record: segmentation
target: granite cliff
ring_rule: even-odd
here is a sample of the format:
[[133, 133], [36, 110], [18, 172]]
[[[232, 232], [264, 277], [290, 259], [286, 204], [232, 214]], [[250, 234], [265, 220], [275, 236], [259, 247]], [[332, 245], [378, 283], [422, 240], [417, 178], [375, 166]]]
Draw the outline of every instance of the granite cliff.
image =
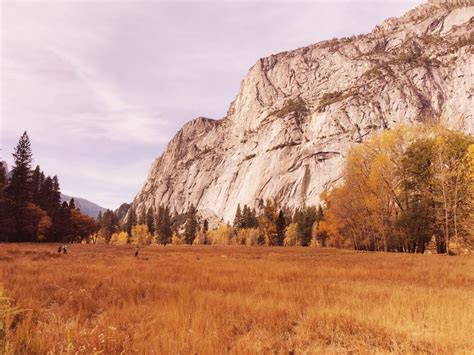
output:
[[238, 203], [257, 207], [260, 199], [274, 198], [291, 207], [317, 203], [321, 192], [339, 179], [346, 153], [351, 145], [358, 144], [374, 133], [400, 123], [417, 124], [444, 122], [451, 127], [474, 134], [474, 73], [474, 5], [473, 1], [441, 2], [431, 1], [410, 11], [400, 18], [390, 18], [367, 34], [327, 41], [260, 59], [251, 67], [225, 117], [219, 120], [200, 117], [188, 122], [169, 143], [163, 154], [154, 161], [143, 187], [132, 203], [137, 211], [162, 203], [179, 212], [184, 212], [192, 202], [203, 216], [232, 221]]

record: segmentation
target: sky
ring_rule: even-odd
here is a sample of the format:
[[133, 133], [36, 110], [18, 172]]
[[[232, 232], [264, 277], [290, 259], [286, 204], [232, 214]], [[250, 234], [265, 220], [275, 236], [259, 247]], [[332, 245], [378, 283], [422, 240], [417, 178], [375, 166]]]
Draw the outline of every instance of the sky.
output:
[[241, 82], [249, 68], [261, 57], [315, 43], [322, 40], [369, 32], [388, 17], [398, 16], [422, 2], [406, 0], [279, 2], [264, 1], [256, 2], [221, 2], [103, 1], [38, 1], [0, 0], [0, 159], [12, 165], [12, 151], [23, 131], [27, 130], [32, 142], [34, 165], [39, 164], [46, 175], [58, 175], [63, 193], [84, 198], [114, 210], [122, 203], [131, 201], [143, 184], [153, 160], [161, 154], [169, 141], [185, 122], [199, 116], [218, 119], [224, 117], [230, 103], [236, 96]]

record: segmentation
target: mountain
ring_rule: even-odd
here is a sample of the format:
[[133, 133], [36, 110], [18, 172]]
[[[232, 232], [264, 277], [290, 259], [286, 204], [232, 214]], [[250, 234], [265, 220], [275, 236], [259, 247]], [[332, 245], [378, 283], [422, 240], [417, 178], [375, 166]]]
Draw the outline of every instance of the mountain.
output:
[[61, 202], [65, 201], [68, 202], [73, 198], [75, 203], [76, 208], [80, 209], [80, 211], [89, 216], [93, 218], [96, 218], [100, 212], [104, 213], [107, 209], [100, 206], [92, 202], [85, 199], [74, 197], [69, 196], [61, 193]]
[[177, 212], [184, 212], [192, 202], [204, 217], [215, 216], [232, 222], [238, 203], [257, 207], [261, 199], [273, 198], [291, 207], [318, 203], [320, 193], [340, 179], [345, 155], [351, 146], [362, 142], [374, 133], [400, 123], [409, 124], [444, 122], [450, 127], [474, 134], [474, 88], [473, 83], [474, 61], [474, 5], [472, 1], [442, 2], [429, 1], [399, 18], [390, 18], [367, 34], [327, 41], [260, 59], [251, 67], [225, 117], [218, 120], [199, 117], [185, 124], [169, 143], [163, 154], [154, 161], [143, 187], [132, 202], [138, 213], [145, 207], [164, 203]]

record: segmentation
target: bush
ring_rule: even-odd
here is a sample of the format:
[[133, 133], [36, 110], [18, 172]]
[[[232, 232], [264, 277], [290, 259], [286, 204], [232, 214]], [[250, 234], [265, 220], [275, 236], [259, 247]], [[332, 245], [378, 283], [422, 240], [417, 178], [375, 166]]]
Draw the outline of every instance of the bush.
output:
[[306, 104], [302, 98], [300, 97], [299, 97], [295, 99], [289, 99], [289, 100], [285, 102], [284, 106], [279, 110], [273, 113], [278, 117], [281, 118], [287, 115], [287, 114], [294, 113], [298, 115], [307, 113], [308, 111]]

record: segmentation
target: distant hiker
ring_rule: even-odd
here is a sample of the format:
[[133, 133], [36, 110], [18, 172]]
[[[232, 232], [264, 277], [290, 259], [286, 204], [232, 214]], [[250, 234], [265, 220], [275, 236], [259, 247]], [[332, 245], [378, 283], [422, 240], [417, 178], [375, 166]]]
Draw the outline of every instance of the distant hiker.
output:
[[60, 254], [62, 250], [63, 246], [61, 244], [58, 248], [58, 253]]
[[67, 256], [67, 245], [63, 245], [63, 254], [66, 254]]
[[135, 250], [135, 257], [138, 257], [139, 251], [139, 247], [137, 246]]

